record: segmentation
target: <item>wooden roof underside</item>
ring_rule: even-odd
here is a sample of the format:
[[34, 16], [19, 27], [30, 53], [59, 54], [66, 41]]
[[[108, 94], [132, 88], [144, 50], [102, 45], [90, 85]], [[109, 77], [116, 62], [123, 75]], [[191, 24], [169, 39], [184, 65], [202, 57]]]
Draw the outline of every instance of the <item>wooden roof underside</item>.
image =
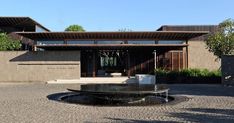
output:
[[50, 30], [43, 26], [39, 23], [29, 17], [1, 17], [0, 15], [0, 26], [9, 26], [13, 27], [11, 26], [16, 27], [26, 27], [31, 26], [29, 27], [33, 26], [32, 27], [36, 25], [46, 30], [46, 31], [50, 31]]
[[50, 45], [46, 44], [48, 45], [37, 45], [36, 44], [37, 48], [41, 48], [47, 50], [73, 50], [90, 49], [101, 49], [114, 50], [131, 49], [149, 49], [147, 50], [154, 49], [166, 48], [169, 49], [175, 49], [185, 47], [189, 45], [185, 44], [48, 44]]
[[192, 38], [204, 35], [210, 33], [206, 31], [155, 31], [151, 32], [147, 31], [149, 32], [17, 32], [17, 34], [18, 34], [31, 39], [33, 40], [42, 41], [65, 40], [188, 40]]

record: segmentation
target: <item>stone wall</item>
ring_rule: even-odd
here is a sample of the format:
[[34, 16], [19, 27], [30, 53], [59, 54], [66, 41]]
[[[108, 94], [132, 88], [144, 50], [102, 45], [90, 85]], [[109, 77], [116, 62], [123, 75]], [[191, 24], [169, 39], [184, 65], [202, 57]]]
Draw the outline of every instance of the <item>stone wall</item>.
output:
[[204, 69], [205, 68], [211, 70], [216, 70], [220, 68], [221, 64], [221, 62], [219, 61], [215, 61], [216, 58], [217, 57], [212, 54], [214, 53], [209, 52], [207, 48], [206, 50], [206, 45], [204, 41], [188, 41], [189, 46], [188, 47], [188, 67], [191, 68], [200, 68]]
[[234, 55], [226, 55], [222, 56], [222, 83], [226, 85], [234, 85]]
[[0, 82], [45, 82], [50, 80], [61, 79], [79, 79], [80, 77], [80, 52], [78, 51], [40, 51], [36, 52], [26, 51], [1, 51], [0, 54]]

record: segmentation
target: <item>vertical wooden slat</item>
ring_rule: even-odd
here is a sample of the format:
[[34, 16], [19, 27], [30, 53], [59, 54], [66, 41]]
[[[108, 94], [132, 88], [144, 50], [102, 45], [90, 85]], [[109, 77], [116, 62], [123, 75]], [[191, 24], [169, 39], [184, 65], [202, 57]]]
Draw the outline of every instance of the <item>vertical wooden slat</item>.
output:
[[178, 52], [178, 70], [180, 70], [180, 52]]
[[[188, 68], [188, 46], [186, 46], [186, 68]], [[186, 40], [186, 44], [188, 44], [188, 40]]]
[[173, 56], [172, 52], [170, 52], [171, 58], [170, 62], [171, 60], [171, 70], [173, 70]]
[[184, 51], [180, 52], [180, 69], [181, 69], [185, 68], [183, 67], [184, 65], [182, 64], [184, 64], [183, 60], [184, 56], [183, 58], [183, 52]]

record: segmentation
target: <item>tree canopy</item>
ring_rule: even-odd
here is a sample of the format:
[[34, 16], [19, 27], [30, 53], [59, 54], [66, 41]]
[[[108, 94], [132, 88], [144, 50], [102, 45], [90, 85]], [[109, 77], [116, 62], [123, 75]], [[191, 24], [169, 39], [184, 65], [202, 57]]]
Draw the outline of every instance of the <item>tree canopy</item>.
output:
[[16, 40], [11, 38], [5, 33], [0, 33], [0, 51], [4, 51], [15, 50], [19, 50], [21, 48], [21, 44], [19, 40]]
[[208, 38], [206, 40], [207, 47], [209, 51], [214, 53], [218, 58], [221, 58], [222, 55], [229, 55], [234, 54], [234, 20], [232, 19], [228, 19], [222, 22], [218, 25], [218, 31], [214, 33], [209, 34]]
[[71, 25], [64, 30], [66, 31], [72, 31], [85, 32], [85, 30], [82, 26], [78, 25]]
[[132, 32], [134, 30], [126, 28], [122, 28], [117, 30], [120, 32]]

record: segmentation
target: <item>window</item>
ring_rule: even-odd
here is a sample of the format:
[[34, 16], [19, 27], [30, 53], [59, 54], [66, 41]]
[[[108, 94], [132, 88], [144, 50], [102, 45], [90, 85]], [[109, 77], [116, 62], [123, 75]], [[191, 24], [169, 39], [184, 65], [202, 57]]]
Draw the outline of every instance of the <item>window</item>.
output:
[[165, 40], [161, 41], [157, 41], [159, 45], [160, 44], [182, 44], [186, 41], [176, 40], [170, 40], [166, 41], [168, 40]]
[[146, 41], [148, 40], [144, 41], [140, 40], [138, 41], [134, 40], [136, 41], [128, 41], [128, 44], [155, 44], [155, 41], [151, 40], [153, 41]]
[[35, 28], [35, 32], [46, 32], [46, 30], [42, 28], [41, 27], [36, 25]]
[[100, 57], [100, 61], [101, 67], [113, 67], [117, 66], [117, 57]]
[[67, 44], [94, 44], [94, 41], [83, 41], [79, 40], [75, 40], [73, 41], [67, 41]]
[[64, 44], [64, 41], [37, 41], [38, 46], [39, 45], [43, 45], [52, 44], [54, 45], [59, 44]]
[[97, 41], [97, 44], [124, 44], [124, 41]]

